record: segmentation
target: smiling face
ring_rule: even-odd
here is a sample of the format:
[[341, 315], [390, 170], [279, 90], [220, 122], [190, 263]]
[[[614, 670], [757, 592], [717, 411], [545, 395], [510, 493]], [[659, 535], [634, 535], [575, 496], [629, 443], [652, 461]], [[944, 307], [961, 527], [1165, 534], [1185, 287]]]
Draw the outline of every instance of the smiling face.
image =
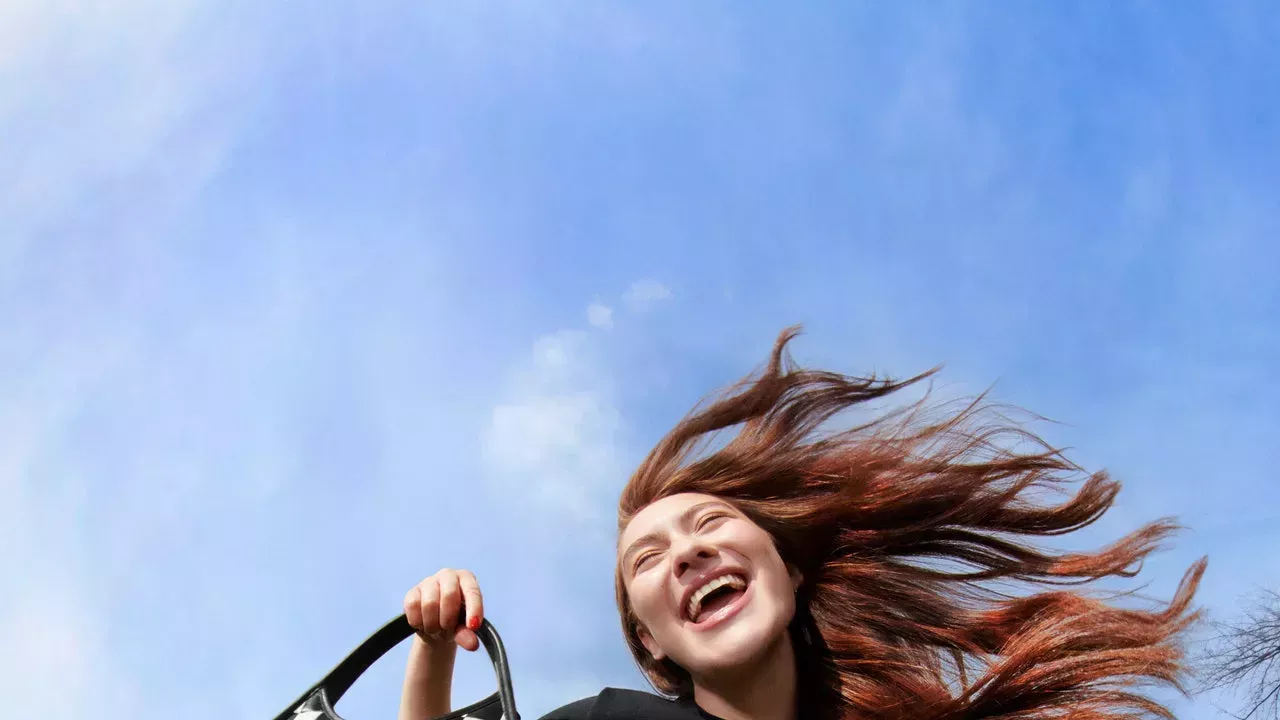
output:
[[655, 659], [670, 658], [696, 678], [721, 673], [757, 660], [777, 646], [795, 612], [795, 590], [801, 578], [788, 570], [770, 535], [730, 504], [712, 496], [690, 493], [673, 495], [651, 503], [633, 517], [620, 536], [618, 556], [619, 569], [632, 609], [641, 624], [640, 638]]

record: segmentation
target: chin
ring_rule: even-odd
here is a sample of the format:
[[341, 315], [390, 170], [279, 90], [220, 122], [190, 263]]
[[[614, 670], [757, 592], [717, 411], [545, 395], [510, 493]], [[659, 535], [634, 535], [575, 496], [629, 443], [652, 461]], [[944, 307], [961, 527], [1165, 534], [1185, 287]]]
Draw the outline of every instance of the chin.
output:
[[698, 634], [689, 640], [689, 650], [692, 657], [686, 667], [712, 673], [728, 670], [759, 660], [775, 649], [780, 641], [787, 637], [788, 619], [781, 613], [770, 613], [763, 617], [742, 617], [714, 632]]

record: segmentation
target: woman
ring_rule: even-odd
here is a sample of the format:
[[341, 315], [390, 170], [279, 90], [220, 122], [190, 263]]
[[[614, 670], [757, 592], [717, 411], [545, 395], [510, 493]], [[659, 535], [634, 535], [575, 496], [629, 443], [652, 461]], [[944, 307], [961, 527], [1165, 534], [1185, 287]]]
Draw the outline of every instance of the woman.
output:
[[[932, 372], [900, 382], [797, 369], [784, 354], [795, 329], [781, 334], [765, 370], [680, 422], [647, 457], [621, 493], [615, 586], [623, 630], [632, 654], [658, 694], [613, 690], [563, 706], [546, 718], [673, 718], [739, 720], [938, 720], [1169, 717], [1166, 709], [1139, 692], [1147, 683], [1182, 687], [1182, 634], [1197, 617], [1190, 604], [1206, 563], [1203, 559], [1189, 569], [1169, 606], [1151, 611], [1121, 608], [1066, 588], [1108, 576], [1134, 576], [1137, 565], [1177, 528], [1167, 519], [1147, 525], [1096, 553], [1058, 553], [1031, 545], [1025, 538], [1061, 535], [1091, 524], [1112, 505], [1119, 485], [1100, 472], [1054, 503], [1045, 496], [1081, 474], [1062, 455], [978, 401], [941, 414], [921, 401], [836, 432], [827, 427], [836, 415], [930, 377]], [[455, 647], [475, 650], [483, 606], [476, 578], [465, 571], [443, 570], [409, 591], [404, 610], [419, 633], [409, 657], [400, 720], [420, 720], [448, 712]], [[738, 434], [715, 452], [704, 452], [704, 443], [730, 427]]]

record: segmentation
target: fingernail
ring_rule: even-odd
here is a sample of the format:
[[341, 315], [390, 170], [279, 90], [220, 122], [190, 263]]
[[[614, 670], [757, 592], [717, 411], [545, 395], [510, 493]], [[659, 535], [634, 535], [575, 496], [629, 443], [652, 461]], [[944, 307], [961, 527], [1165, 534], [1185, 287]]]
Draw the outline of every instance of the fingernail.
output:
[[474, 631], [479, 629], [481, 622], [478, 617], [472, 617], [468, 619], [467, 624], [468, 628]]

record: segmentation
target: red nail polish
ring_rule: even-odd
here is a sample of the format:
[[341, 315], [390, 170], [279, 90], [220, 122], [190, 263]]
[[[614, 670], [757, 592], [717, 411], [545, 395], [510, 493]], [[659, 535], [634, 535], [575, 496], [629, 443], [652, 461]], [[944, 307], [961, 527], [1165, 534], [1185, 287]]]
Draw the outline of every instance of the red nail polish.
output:
[[481, 622], [478, 617], [473, 617], [468, 619], [467, 624], [468, 628], [474, 631], [479, 629]]

